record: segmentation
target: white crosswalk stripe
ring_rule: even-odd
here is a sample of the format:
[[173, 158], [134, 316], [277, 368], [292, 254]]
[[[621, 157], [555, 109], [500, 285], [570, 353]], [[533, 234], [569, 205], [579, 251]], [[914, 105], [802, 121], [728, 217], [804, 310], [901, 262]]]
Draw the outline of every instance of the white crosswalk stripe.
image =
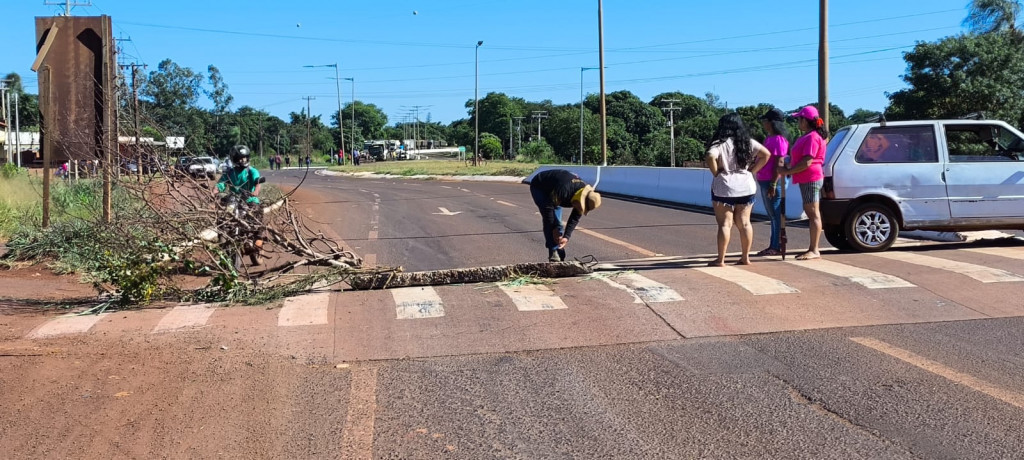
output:
[[26, 338], [35, 339], [39, 339], [71, 334], [79, 334], [87, 332], [98, 322], [109, 314], [105, 313], [97, 315], [84, 315], [80, 316], [74, 315], [62, 316], [49, 321], [45, 323], [29, 334]]
[[736, 284], [755, 295], [769, 295], [798, 293], [800, 291], [778, 280], [752, 272], [747, 271], [731, 266], [726, 266], [722, 267], [696, 267], [695, 270]]
[[823, 259], [811, 261], [798, 261], [791, 259], [786, 262], [800, 267], [847, 279], [870, 289], [877, 289], [911, 287], [916, 286], [901, 278], [891, 275]]
[[286, 299], [282, 308], [278, 316], [278, 326], [287, 327], [294, 326], [325, 325], [329, 323], [328, 306], [330, 298], [330, 292], [322, 292], [296, 297], [291, 297]]
[[1020, 260], [1024, 260], [1024, 250], [1012, 248], [994, 248], [966, 248], [963, 250], [967, 251], [982, 254], [1014, 259]]
[[978, 265], [907, 252], [896, 252], [871, 253], [875, 256], [907, 263], [958, 273], [984, 283], [1007, 282], [1019, 282], [1024, 281], [1024, 277], [1002, 270]]
[[153, 330], [152, 333], [156, 333], [176, 330], [186, 328], [203, 326], [215, 310], [214, 308], [208, 305], [188, 305], [186, 306], [178, 306], [173, 309], [164, 316]]
[[517, 287], [507, 286], [499, 286], [502, 291], [513, 301], [519, 311], [534, 311], [564, 309], [568, 308], [564, 302], [547, 286], [543, 285], [526, 285]]
[[398, 288], [390, 290], [396, 304], [396, 313], [398, 319], [418, 319], [425, 318], [444, 317], [444, 312], [443, 303], [440, 297], [432, 287], [409, 287], [407, 288]]
[[601, 279], [613, 287], [627, 291], [634, 299], [634, 303], [658, 303], [678, 301], [684, 300], [677, 292], [667, 286], [635, 273], [625, 273], [614, 276], [614, 279], [602, 277]]

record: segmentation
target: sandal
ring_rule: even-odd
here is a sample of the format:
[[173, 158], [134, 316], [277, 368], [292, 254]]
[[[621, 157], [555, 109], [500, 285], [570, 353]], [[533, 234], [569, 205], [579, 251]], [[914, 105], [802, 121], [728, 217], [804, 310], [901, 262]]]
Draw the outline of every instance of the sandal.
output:
[[806, 253], [796, 256], [795, 259], [798, 260], [804, 261], [809, 260], [816, 260], [821, 258], [820, 255], [812, 252], [806, 252]]
[[779, 250], [769, 247], [755, 254], [755, 255], [759, 257], [770, 256], [779, 256], [783, 253]]

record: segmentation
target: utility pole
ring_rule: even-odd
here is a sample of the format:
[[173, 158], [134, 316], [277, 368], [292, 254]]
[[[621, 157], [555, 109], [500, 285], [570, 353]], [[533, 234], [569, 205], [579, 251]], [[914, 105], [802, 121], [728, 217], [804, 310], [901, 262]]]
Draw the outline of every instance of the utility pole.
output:
[[140, 153], [140, 139], [139, 116], [137, 82], [138, 68], [146, 68], [146, 65], [142, 65], [135, 63], [124, 65], [120, 66], [126, 69], [131, 68], [131, 84], [133, 99], [133, 124], [135, 152], [136, 165], [137, 165], [139, 174], [141, 174], [141, 162], [139, 157]]
[[307, 96], [302, 98], [307, 102], [306, 120], [307, 128], [306, 145], [306, 149], [307, 157], [311, 156], [311, 145], [310, 123], [311, 119], [310, 110], [310, 101], [317, 99], [312, 96]]
[[819, 102], [818, 107], [820, 116], [824, 123], [824, 130], [826, 134], [826, 138], [830, 137], [829, 128], [829, 118], [830, 113], [829, 106], [829, 89], [828, 85], [829, 69], [828, 22], [828, 0], [820, 0], [819, 22], [819, 56], [818, 60], [819, 68]]
[[541, 122], [543, 118], [547, 118], [548, 116], [546, 111], [532, 111], [532, 118], [537, 119], [538, 131], [538, 140], [542, 139], [541, 138]]
[[522, 120], [526, 117], [514, 117], [517, 123], [516, 130], [517, 135], [518, 139], [518, 145], [517, 152], [521, 150], [522, 146], [522, 131], [521, 126]]
[[602, 166], [607, 166], [607, 116], [606, 105], [605, 82], [604, 48], [603, 43], [603, 2], [598, 0], [598, 11], [599, 53], [600, 91], [600, 107], [601, 129], [601, 138]]
[[511, 160], [513, 151], [513, 134], [512, 119], [510, 116], [509, 121], [509, 146], [507, 155], [507, 159]]
[[70, 0], [66, 0], [61, 2], [44, 2], [45, 5], [65, 5], [65, 12], [64, 16], [71, 16], [71, 8], [79, 6], [91, 6], [91, 2], [81, 3], [74, 2]]
[[22, 150], [20, 140], [20, 133], [19, 112], [20, 108], [19, 103], [19, 96], [16, 91], [14, 94], [14, 100], [15, 136], [15, 155], [17, 155], [17, 165], [20, 169], [22, 167], [21, 152]]
[[670, 118], [668, 125], [670, 129], [670, 166], [674, 168], [676, 166], [674, 140], [674, 111], [682, 109], [678, 107], [674, 107], [674, 103], [681, 102], [681, 100], [675, 99], [664, 99], [659, 102], [665, 103], [669, 103], [669, 107], [663, 107], [662, 110], [669, 112]]
[[7, 84], [8, 80], [0, 80], [0, 117], [2, 117], [4, 122], [5, 139], [4, 148], [4, 157], [7, 163], [11, 162], [9, 143], [10, 135], [9, 110], [9, 101]]

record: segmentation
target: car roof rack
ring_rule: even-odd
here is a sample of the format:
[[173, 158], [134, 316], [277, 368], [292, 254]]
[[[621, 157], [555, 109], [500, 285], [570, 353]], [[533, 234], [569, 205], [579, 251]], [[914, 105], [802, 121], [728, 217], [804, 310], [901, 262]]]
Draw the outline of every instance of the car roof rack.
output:
[[959, 119], [974, 120], [982, 120], [986, 118], [984, 111], [978, 111], [974, 112], [959, 117]]

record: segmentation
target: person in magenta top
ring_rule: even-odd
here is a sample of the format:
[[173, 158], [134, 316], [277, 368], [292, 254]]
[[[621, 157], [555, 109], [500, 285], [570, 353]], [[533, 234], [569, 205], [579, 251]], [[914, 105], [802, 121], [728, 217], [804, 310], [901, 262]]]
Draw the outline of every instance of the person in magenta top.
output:
[[821, 258], [818, 245], [822, 227], [819, 203], [824, 176], [823, 167], [826, 150], [826, 144], [824, 132], [824, 123], [815, 107], [806, 106], [790, 116], [798, 119], [800, 130], [803, 134], [795, 143], [790, 153], [790, 165], [779, 168], [781, 174], [792, 175], [793, 183], [799, 185], [803, 201], [803, 208], [809, 220], [810, 242], [808, 251], [796, 257], [797, 260], [808, 260]]
[[781, 193], [786, 184], [785, 177], [779, 174], [778, 168], [784, 166], [789, 149], [788, 134], [785, 125], [785, 114], [777, 108], [772, 108], [760, 118], [763, 127], [768, 134], [763, 144], [767, 148], [771, 155], [765, 167], [759, 170], [756, 177], [763, 202], [771, 224], [770, 246], [758, 252], [756, 256], [781, 255]]

